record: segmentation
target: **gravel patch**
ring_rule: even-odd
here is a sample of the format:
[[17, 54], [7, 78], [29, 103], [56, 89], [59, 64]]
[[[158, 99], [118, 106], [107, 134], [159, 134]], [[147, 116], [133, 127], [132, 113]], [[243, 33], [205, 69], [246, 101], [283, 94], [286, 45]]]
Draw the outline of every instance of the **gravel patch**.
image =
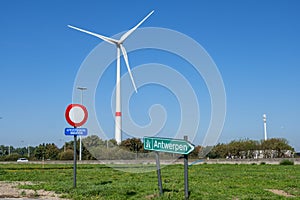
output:
[[20, 189], [17, 187], [20, 185], [31, 185], [34, 183], [28, 182], [6, 182], [0, 181], [0, 199], [10, 199], [21, 198], [25, 200], [26, 199], [33, 198], [38, 199], [57, 200], [68, 200], [66, 199], [60, 198], [59, 195], [54, 192], [50, 191], [40, 190]]

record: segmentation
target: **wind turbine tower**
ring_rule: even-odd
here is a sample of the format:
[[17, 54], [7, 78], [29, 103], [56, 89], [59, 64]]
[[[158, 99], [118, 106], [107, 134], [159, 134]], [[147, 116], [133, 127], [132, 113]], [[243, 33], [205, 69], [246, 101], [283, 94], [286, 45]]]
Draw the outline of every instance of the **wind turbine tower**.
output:
[[266, 114], [263, 114], [264, 130], [264, 139], [266, 142], [267, 138], [267, 127], [266, 123], [267, 119]]
[[120, 70], [121, 72], [120, 63], [120, 57], [122, 52], [123, 56], [131, 81], [136, 92], [137, 92], [137, 89], [130, 69], [129, 64], [127, 53], [124, 46], [123, 47], [123, 42], [151, 15], [152, 15], [154, 11], [152, 11], [145, 17], [135, 26], [122, 35], [119, 40], [112, 38], [107, 37], [99, 34], [88, 31], [74, 26], [69, 25], [67, 26], [71, 28], [85, 33], [96, 37], [116, 46], [117, 53], [116, 80], [116, 100], [115, 121], [115, 139], [118, 144], [120, 144], [122, 140], [121, 125], [121, 97]]

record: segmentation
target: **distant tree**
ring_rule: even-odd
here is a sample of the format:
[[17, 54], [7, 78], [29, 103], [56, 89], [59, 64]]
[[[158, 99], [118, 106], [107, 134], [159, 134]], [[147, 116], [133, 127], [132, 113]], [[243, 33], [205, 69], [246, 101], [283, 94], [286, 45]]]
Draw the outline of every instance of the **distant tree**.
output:
[[[116, 155], [117, 155], [118, 158], [127, 159], [133, 159], [138, 157], [138, 153], [143, 152], [143, 145], [142, 141], [138, 138], [129, 138], [127, 139], [122, 141], [120, 145], [121, 149], [118, 150]], [[131, 152], [133, 153], [128, 153], [128, 151]]]
[[227, 145], [228, 153], [227, 151], [227, 156], [232, 156], [240, 158], [252, 158], [253, 156], [253, 151], [259, 149], [259, 142], [253, 140], [245, 139], [243, 140], [236, 140], [232, 141], [228, 144]]
[[143, 149], [143, 145], [142, 141], [138, 138], [128, 138], [130, 139], [123, 140], [120, 145], [120, 147], [121, 147], [126, 150], [134, 152], [139, 152]]
[[100, 147], [102, 148], [106, 147], [106, 142], [104, 141], [96, 135], [91, 135], [87, 137], [86, 137], [82, 140], [83, 144], [82, 151], [82, 159], [85, 160], [91, 160], [95, 159], [95, 155], [93, 155], [95, 150], [96, 149]]
[[12, 152], [19, 154], [20, 154], [20, 155], [25, 157], [27, 152], [28, 152], [28, 149], [25, 147], [19, 147], [13, 150], [15, 151]]
[[61, 152], [59, 155], [59, 159], [62, 160], [73, 160], [74, 156], [74, 151], [70, 149], [68, 149], [64, 152]]
[[189, 154], [189, 158], [195, 158], [193, 159], [199, 158], [199, 153], [202, 148], [201, 146], [196, 146], [193, 151]]
[[45, 158], [45, 152], [46, 148], [44, 143], [36, 147], [33, 153], [34, 157], [38, 160], [46, 159]]
[[49, 159], [54, 160], [58, 159], [58, 155], [60, 151], [58, 147], [53, 143], [52, 144], [48, 143], [46, 144], [44, 143], [34, 148], [33, 155], [37, 160]]
[[46, 144], [45, 149], [45, 159], [49, 159], [54, 160], [58, 159], [58, 155], [60, 151], [58, 147], [53, 143], [52, 144], [48, 143], [50, 144]]
[[218, 144], [212, 148], [212, 149], [208, 154], [207, 156], [211, 158], [227, 158], [225, 157], [232, 158], [254, 158], [256, 151], [261, 150], [265, 151], [264, 152], [264, 157], [269, 157], [267, 158], [276, 157], [283, 157], [285, 152], [289, 150], [293, 152], [294, 150], [288, 143], [286, 139], [278, 138], [271, 138], [271, 139], [264, 141], [264, 140], [260, 142], [252, 140], [247, 139], [241, 140], [234, 140], [227, 144]]
[[65, 151], [69, 149], [73, 150], [74, 142], [72, 141], [68, 142], [65, 142], [65, 143], [62, 148], [64, 152]]
[[262, 149], [266, 149], [283, 150], [295, 150], [289, 145], [287, 140], [283, 138], [272, 138], [270, 139], [269, 139], [265, 141], [261, 141], [261, 145]]
[[21, 155], [17, 153], [13, 153], [4, 157], [4, 161], [17, 161], [17, 159], [21, 157]]
[[116, 140], [113, 139], [109, 140], [103, 140], [96, 135], [91, 135], [89, 136], [84, 138], [83, 141], [83, 147], [82, 158], [85, 159], [117, 159], [116, 157], [118, 150], [118, 146]]
[[259, 149], [259, 142], [254, 140], [252, 140], [246, 139], [248, 140], [243, 140], [243, 146], [244, 150], [248, 151], [249, 150], [251, 151]]
[[93, 135], [86, 137], [82, 140], [85, 146], [89, 148], [91, 147], [104, 146], [106, 145], [105, 142], [96, 135]]
[[229, 155], [228, 145], [226, 144], [220, 143], [218, 144], [212, 148], [210, 152], [207, 155], [207, 157], [215, 159], [216, 158], [224, 158]]
[[273, 157], [273, 155], [271, 156], [267, 154], [273, 153], [272, 152], [272, 150], [275, 150], [277, 155], [274, 156], [277, 157], [282, 157], [284, 156], [284, 152], [285, 150], [289, 150], [294, 151], [294, 148], [293, 148], [289, 145], [287, 140], [283, 138], [273, 138], [266, 140], [262, 140], [260, 145], [262, 150], [264, 150], [266, 156], [269, 157]]
[[107, 141], [109, 142], [107, 143], [111, 146], [109, 147], [113, 147], [118, 146], [117, 141], [115, 139], [111, 139]]

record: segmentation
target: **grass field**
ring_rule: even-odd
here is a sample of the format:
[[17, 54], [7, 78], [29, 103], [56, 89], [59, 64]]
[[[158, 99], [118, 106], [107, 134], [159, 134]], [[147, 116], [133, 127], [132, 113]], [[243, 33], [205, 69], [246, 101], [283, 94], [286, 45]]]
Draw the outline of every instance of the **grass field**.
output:
[[[157, 176], [155, 171], [144, 173], [133, 173], [125, 172], [108, 167], [105, 165], [78, 165], [77, 178], [77, 188], [73, 189], [73, 165], [52, 165], [26, 164], [0, 164], [0, 181], [29, 181], [37, 184], [34, 185], [26, 185], [21, 187], [37, 190], [42, 189], [49, 190], [61, 193], [63, 197], [74, 199], [179, 199], [184, 199], [183, 165], [170, 165], [162, 168], [162, 179], [164, 191], [164, 195], [160, 198], [158, 195]], [[189, 167], [189, 181], [190, 199], [300, 199], [300, 165], [283, 166], [281, 165], [237, 165], [204, 164], [200, 165], [194, 165]], [[287, 197], [275, 194], [266, 189], [273, 189], [282, 190], [295, 197]], [[118, 165], [120, 169], [126, 167], [125, 165]], [[143, 169], [148, 165], [135, 167]]]

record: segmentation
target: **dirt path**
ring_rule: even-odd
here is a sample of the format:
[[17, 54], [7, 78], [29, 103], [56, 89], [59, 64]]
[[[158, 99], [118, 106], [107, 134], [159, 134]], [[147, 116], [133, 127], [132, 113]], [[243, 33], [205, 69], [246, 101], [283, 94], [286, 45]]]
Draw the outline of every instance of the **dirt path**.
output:
[[[59, 195], [51, 191], [39, 190], [20, 189], [17, 187], [20, 185], [29, 185], [33, 183], [29, 182], [4, 182], [0, 181], [0, 198], [34, 198], [52, 200], [64, 200], [62, 199], [64, 198], [60, 198]], [[65, 200], [67, 200], [67, 199], [63, 199]]]
[[267, 191], [269, 191], [275, 194], [286, 197], [296, 197], [294, 196], [289, 194], [282, 190], [274, 189], [267, 189]]

